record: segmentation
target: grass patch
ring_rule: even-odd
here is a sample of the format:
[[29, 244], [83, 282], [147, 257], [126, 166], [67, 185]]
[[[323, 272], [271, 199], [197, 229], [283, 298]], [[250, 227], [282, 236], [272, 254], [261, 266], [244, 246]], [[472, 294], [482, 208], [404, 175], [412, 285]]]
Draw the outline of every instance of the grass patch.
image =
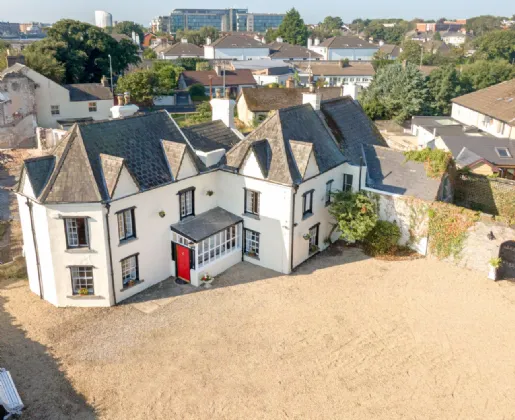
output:
[[0, 279], [5, 280], [23, 280], [27, 279], [26, 263], [24, 258], [17, 258], [12, 262], [0, 265]]

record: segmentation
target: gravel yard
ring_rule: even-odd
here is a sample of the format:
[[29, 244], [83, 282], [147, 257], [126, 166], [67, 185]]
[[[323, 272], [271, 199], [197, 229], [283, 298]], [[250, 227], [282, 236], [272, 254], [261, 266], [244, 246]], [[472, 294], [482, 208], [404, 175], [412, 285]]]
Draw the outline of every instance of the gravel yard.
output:
[[488, 419], [513, 419], [515, 410], [515, 290], [513, 283], [488, 281], [486, 277], [433, 260], [383, 261], [367, 258], [359, 249], [334, 247], [301, 266], [293, 276], [284, 276], [243, 262], [216, 280], [219, 287], [169, 298], [163, 295], [166, 303], [150, 313], [143, 313], [131, 303], [108, 309], [56, 309], [29, 292], [26, 281], [0, 279], [0, 365], [10, 370], [27, 407], [25, 418], [36, 419]]

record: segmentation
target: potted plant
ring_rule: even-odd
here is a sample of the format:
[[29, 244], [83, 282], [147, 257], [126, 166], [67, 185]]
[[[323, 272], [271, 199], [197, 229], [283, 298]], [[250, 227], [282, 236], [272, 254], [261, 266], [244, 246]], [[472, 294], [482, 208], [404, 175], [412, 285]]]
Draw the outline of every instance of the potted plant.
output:
[[158, 213], [161, 218], [164, 218], [166, 214], [165, 211], [161, 210], [162, 211], [158, 211], [160, 212]]
[[134, 280], [129, 280], [128, 284], [127, 282], [127, 287], [131, 287], [135, 285], [136, 283], [136, 281]]
[[305, 240], [309, 240], [311, 237], [312, 236], [308, 233], [307, 233], [303, 235], [303, 239]]
[[202, 277], [201, 276], [201, 281], [205, 284], [211, 284], [213, 282], [214, 278], [208, 273], [204, 273]]
[[319, 247], [316, 245], [311, 245], [310, 248], [310, 253], [314, 253], [319, 251]]
[[328, 237], [327, 236], [324, 240], [324, 244], [328, 246], [331, 244], [331, 239]]
[[84, 296], [89, 295], [89, 290], [86, 288], [81, 288], [78, 293], [79, 295]]
[[249, 251], [245, 254], [250, 257], [254, 257], [254, 258], [257, 256], [256, 252], [252, 251]]
[[495, 257], [489, 260], [489, 271], [488, 278], [492, 280], [497, 280], [497, 272], [502, 263], [502, 259], [498, 257], [496, 259]]
[[215, 193], [211, 190], [209, 190], [206, 192], [207, 196], [211, 196]]

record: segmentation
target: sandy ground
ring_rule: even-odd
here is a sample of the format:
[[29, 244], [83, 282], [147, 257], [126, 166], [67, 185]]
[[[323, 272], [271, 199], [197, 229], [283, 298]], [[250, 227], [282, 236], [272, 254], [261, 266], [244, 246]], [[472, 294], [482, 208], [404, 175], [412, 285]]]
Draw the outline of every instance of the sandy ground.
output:
[[301, 266], [294, 276], [285, 276], [247, 264], [238, 264], [217, 280], [221, 287], [179, 296], [150, 314], [141, 313], [131, 303], [108, 309], [56, 309], [29, 292], [26, 282], [0, 281], [0, 359], [0, 364], [10, 369], [27, 406], [26, 418], [37, 419], [394, 419], [510, 419], [515, 417], [515, 289], [512, 283], [488, 281], [486, 277], [437, 261], [424, 259], [396, 262], [370, 259], [354, 248], [334, 248]]

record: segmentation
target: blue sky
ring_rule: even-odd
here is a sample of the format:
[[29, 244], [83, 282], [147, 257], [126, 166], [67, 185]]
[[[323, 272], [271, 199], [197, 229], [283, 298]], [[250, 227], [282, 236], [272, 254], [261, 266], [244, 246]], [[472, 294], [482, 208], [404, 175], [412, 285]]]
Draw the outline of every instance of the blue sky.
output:
[[146, 2], [127, 0], [8, 0], [0, 0], [1, 7], [0, 20], [15, 22], [34, 21], [53, 22], [62, 18], [71, 18], [93, 23], [95, 9], [105, 10], [113, 14], [114, 21], [132, 20], [145, 25], [155, 16], [168, 14], [173, 8], [209, 8], [248, 7], [251, 12], [284, 12], [295, 5], [300, 12], [306, 23], [316, 23], [328, 15], [339, 16], [346, 22], [358, 17], [378, 18], [395, 17], [410, 19], [416, 17], [429, 19], [442, 17], [451, 18], [461, 18], [487, 14], [512, 16], [515, 12], [514, 0], [456, 0], [452, 1], [444, 0], [419, 1], [409, 0], [372, 0], [358, 1], [326, 0], [289, 2], [278, 0], [263, 0], [253, 2], [254, 6], [227, 1], [197, 0], [189, 2], [180, 2], [157, 0]]

